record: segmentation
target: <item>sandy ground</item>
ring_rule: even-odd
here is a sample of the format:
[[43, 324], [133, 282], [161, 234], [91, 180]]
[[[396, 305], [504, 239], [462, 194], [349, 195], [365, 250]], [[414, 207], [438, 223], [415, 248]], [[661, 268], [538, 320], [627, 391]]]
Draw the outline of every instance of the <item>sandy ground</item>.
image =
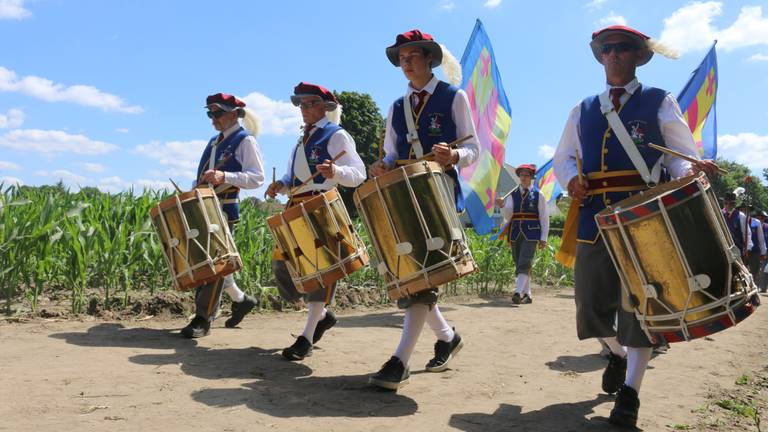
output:
[[[504, 430], [539, 431], [614, 430], [606, 421], [614, 399], [600, 392], [601, 374], [606, 362], [597, 355], [600, 346], [594, 341], [577, 341], [571, 291], [539, 293], [532, 305], [515, 306], [506, 298], [443, 304], [442, 310], [467, 343], [448, 371], [436, 374], [423, 372], [423, 366], [431, 356], [434, 337], [426, 327], [412, 360], [411, 383], [395, 394], [368, 387], [367, 379], [391, 354], [399, 338], [402, 313], [394, 308], [341, 314], [339, 324], [324, 336], [313, 356], [300, 363], [285, 362], [278, 353], [301, 330], [305, 315], [299, 312], [250, 315], [238, 329], [225, 329], [220, 319], [208, 337], [193, 341], [180, 338], [177, 331], [186, 322], [149, 320], [118, 323], [98, 321], [36, 321], [19, 324], [0, 324], [0, 431], [242, 431], [265, 430], [296, 431], [432, 431], [453, 430], [473, 432]], [[674, 345], [669, 353], [653, 358], [641, 394], [640, 428], [650, 431], [669, 430], [675, 425], [695, 425], [694, 410], [703, 406], [711, 386], [733, 387], [737, 376], [766, 366], [768, 306], [764, 305], [744, 323], [708, 338]]]

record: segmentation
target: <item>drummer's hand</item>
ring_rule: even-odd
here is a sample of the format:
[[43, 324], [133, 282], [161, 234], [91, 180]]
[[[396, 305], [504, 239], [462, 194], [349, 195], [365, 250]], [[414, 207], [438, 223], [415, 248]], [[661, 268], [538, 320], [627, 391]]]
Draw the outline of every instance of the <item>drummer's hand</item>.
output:
[[271, 183], [268, 188], [265, 194], [271, 198], [275, 198], [278, 191], [284, 187], [283, 183], [280, 181], [276, 181], [272, 183]]
[[321, 173], [321, 175], [327, 179], [332, 179], [335, 175], [336, 170], [335, 165], [331, 160], [325, 159], [322, 164], [316, 166], [317, 170]]
[[449, 165], [453, 165], [457, 163], [459, 159], [459, 155], [458, 151], [447, 146], [445, 142], [436, 144], [432, 147], [432, 151], [435, 157], [435, 161], [444, 167]]
[[381, 160], [380, 160], [373, 163], [370, 168], [370, 172], [373, 177], [376, 177], [384, 174], [392, 169], [392, 168], [385, 163]]
[[547, 245], [547, 241], [545, 240], [540, 240], [538, 243], [538, 248], [541, 249], [545, 249]]
[[213, 184], [211, 185], [218, 186], [224, 182], [225, 176], [223, 171], [213, 170], [207, 170], [203, 175], [202, 181]]
[[497, 198], [495, 201], [497, 207], [501, 209], [502, 208], [504, 208], [504, 200]]
[[569, 182], [567, 188], [569, 196], [570, 196], [576, 199], [582, 199], [586, 196], [588, 189], [585, 181], [579, 181], [579, 176], [574, 176]]
[[718, 167], [714, 161], [710, 159], [705, 160], [701, 160], [694, 163], [688, 171], [688, 175], [695, 174], [702, 171], [710, 178], [714, 178], [719, 175]]

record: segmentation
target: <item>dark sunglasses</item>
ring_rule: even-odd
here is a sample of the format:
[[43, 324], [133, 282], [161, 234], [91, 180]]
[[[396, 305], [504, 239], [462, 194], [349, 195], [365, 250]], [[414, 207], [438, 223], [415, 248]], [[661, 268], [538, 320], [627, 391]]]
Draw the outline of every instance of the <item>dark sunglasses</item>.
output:
[[605, 43], [602, 45], [601, 52], [603, 54], [608, 54], [612, 51], [619, 53], [627, 52], [636, 50], [638, 48], [636, 44], [629, 42], [618, 42], [616, 43]]
[[214, 119], [218, 119], [222, 117], [223, 115], [227, 114], [227, 112], [222, 110], [218, 110], [216, 111], [207, 111], [207, 114], [208, 118]]

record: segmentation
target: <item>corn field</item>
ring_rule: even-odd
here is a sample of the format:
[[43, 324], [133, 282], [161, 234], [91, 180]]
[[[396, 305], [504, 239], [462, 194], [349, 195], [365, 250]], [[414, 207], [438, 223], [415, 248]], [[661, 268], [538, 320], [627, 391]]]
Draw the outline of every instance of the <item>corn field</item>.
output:
[[[168, 195], [163, 191], [144, 191], [141, 195], [129, 191], [117, 194], [105, 194], [93, 189], [85, 189], [73, 194], [60, 187], [9, 187], [4, 189], [0, 186], [0, 294], [5, 301], [4, 312], [10, 315], [12, 301], [23, 295], [35, 311], [42, 295], [63, 294], [71, 299], [72, 313], [81, 313], [87, 301], [86, 292], [98, 291], [107, 309], [116, 297], [124, 307], [132, 293], [143, 292], [153, 294], [158, 290], [171, 290], [171, 280], [149, 216], [151, 207]], [[249, 199], [241, 204], [241, 219], [235, 230], [235, 239], [245, 267], [236, 275], [237, 283], [246, 291], [259, 297], [264, 291], [274, 292], [271, 265], [272, 238], [266, 225], [267, 213]], [[508, 246], [467, 229], [470, 247], [481, 271], [446, 286], [448, 294], [496, 294], [508, 289], [514, 284], [514, 267]], [[573, 283], [573, 273], [554, 261], [554, 252], [559, 245], [559, 237], [551, 237], [547, 249], [538, 252], [533, 269], [534, 282], [544, 284], [569, 285]], [[367, 267], [350, 276], [345, 283], [355, 286], [380, 287], [380, 280], [374, 268]], [[358, 221], [358, 231], [367, 243], [367, 235]], [[381, 302], [386, 302], [386, 293], [379, 287]]]

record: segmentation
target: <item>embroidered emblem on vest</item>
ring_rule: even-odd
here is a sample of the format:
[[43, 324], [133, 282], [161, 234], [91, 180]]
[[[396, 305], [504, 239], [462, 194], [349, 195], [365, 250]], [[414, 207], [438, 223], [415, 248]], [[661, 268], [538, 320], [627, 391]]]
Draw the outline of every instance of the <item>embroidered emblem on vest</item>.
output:
[[646, 122], [638, 120], [633, 120], [628, 123], [630, 127], [630, 136], [633, 142], [637, 145], [643, 145], [645, 142], [645, 131], [646, 127], [645, 126]]
[[320, 163], [320, 150], [319, 146], [315, 145], [316, 146], [313, 146], [310, 152], [310, 155], [308, 159], [308, 163], [311, 164], [315, 165]]
[[442, 118], [445, 114], [437, 112], [438, 113], [433, 113], [429, 114], [429, 118], [428, 133], [431, 136], [438, 136], [442, 134], [442, 128], [443, 130], [442, 122]]

